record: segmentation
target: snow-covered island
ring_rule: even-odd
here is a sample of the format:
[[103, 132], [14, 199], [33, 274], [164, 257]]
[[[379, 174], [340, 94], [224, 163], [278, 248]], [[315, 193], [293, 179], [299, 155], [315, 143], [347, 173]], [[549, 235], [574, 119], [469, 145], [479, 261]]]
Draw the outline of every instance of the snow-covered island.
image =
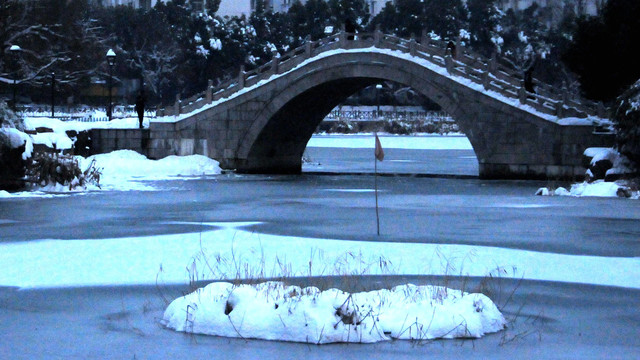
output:
[[440, 338], [479, 338], [488, 333], [498, 332], [506, 327], [506, 320], [492, 301], [483, 294], [471, 294], [438, 286], [417, 286], [409, 284], [387, 289], [352, 294], [336, 289], [321, 291], [315, 287], [302, 288], [278, 282], [267, 282], [254, 285], [235, 285], [225, 282], [215, 282], [173, 301], [166, 309], [162, 322], [167, 327], [182, 332], [241, 338], [250, 338], [322, 344], [343, 342], [372, 343], [394, 339], [425, 340]]

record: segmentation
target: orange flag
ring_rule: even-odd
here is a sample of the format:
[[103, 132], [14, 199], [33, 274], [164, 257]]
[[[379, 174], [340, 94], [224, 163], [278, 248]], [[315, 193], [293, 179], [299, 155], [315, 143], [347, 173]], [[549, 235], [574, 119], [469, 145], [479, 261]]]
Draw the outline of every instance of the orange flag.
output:
[[374, 155], [375, 153], [375, 158], [380, 161], [383, 161], [384, 157], [384, 152], [379, 139], [377, 135], [377, 133], [375, 133], [375, 150]]

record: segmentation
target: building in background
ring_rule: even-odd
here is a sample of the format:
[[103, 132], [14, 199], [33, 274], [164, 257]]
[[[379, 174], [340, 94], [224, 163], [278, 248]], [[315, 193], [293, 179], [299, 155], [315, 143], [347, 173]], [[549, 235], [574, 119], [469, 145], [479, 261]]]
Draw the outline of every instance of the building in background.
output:
[[[568, 5], [572, 6], [577, 14], [594, 15], [598, 14], [600, 10], [605, 5], [607, 0], [498, 0], [497, 3], [500, 8], [504, 10], [510, 9], [523, 10], [529, 7], [535, 3], [541, 7], [561, 9]], [[256, 0], [221, 0], [217, 14], [221, 16], [239, 16], [243, 15], [248, 16], [256, 9]], [[104, 6], [111, 6], [128, 5], [137, 8], [143, 8], [148, 9], [154, 6], [157, 2], [163, 0], [95, 0], [95, 2]], [[264, 0], [266, 8], [276, 12], [287, 12], [296, 0]], [[374, 16], [381, 12], [385, 5], [390, 2], [395, 2], [395, 0], [366, 0], [371, 16]], [[190, 0], [196, 11], [204, 9], [204, 5], [207, 0]], [[304, 4], [307, 0], [299, 0]]]
[[221, 0], [217, 14], [218, 15], [223, 17], [226, 16], [240, 16], [242, 15], [249, 16], [252, 12], [255, 6], [255, 0]]
[[604, 5], [605, 5], [607, 0], [499, 0], [498, 2], [502, 9], [506, 10], [507, 9], [523, 10], [529, 7], [535, 3], [541, 7], [563, 8], [566, 4], [572, 6], [575, 12], [580, 15], [597, 15]]

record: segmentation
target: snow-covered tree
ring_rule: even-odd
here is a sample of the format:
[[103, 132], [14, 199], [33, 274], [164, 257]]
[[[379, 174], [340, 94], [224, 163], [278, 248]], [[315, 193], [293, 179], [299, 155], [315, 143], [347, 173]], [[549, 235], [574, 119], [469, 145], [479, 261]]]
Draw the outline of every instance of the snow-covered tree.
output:
[[496, 0], [467, 0], [467, 8], [469, 13], [468, 28], [470, 35], [470, 41], [475, 50], [489, 56], [496, 48], [496, 43], [500, 42], [499, 38], [501, 30], [500, 23], [503, 13], [496, 5]]
[[330, 11], [328, 3], [324, 0], [307, 0], [304, 5], [298, 0], [293, 3], [288, 12], [288, 21], [293, 36], [290, 42], [293, 47], [299, 45], [308, 38], [310, 40], [317, 40], [325, 36], [324, 31], [325, 27], [330, 25]]
[[468, 13], [462, 0], [451, 0], [447, 1], [429, 0], [424, 0], [425, 28], [428, 31], [432, 31], [444, 39], [456, 41], [460, 34], [460, 30], [465, 29], [468, 19]]
[[367, 2], [364, 0], [329, 0], [328, 2], [330, 10], [332, 25], [339, 28], [348, 21], [351, 21], [355, 26], [357, 31], [361, 31], [369, 23], [370, 13]]
[[616, 139], [618, 150], [621, 154], [625, 155], [635, 166], [636, 171], [640, 171], [640, 79], [617, 99], [613, 120], [616, 131]]
[[379, 23], [382, 31], [393, 33], [402, 37], [408, 37], [412, 35], [419, 36], [425, 30], [443, 39], [450, 39], [455, 41], [460, 33], [460, 30], [466, 28], [467, 18], [467, 13], [464, 4], [462, 0], [439, 1], [440, 0], [399, 0], [394, 3], [389, 2], [382, 10], [371, 22], [370, 30]]
[[[88, 81], [89, 76], [96, 71], [98, 64], [90, 57], [86, 56], [102, 44], [105, 40], [99, 36], [97, 24], [88, 16], [90, 8], [86, 0], [43, 0], [31, 1], [5, 0], [0, 8], [0, 74], [0, 78], [16, 78], [22, 86], [41, 86], [49, 84], [51, 73], [56, 73], [57, 84], [62, 86], [62, 91], [77, 87], [84, 81]], [[21, 50], [14, 54], [10, 54], [7, 49], [16, 44]]]
[[584, 95], [597, 100], [611, 101], [640, 77], [640, 68], [637, 64], [637, 56], [635, 52], [640, 41], [640, 2], [628, 0], [608, 0], [600, 16], [583, 18], [579, 20], [572, 42], [566, 51], [563, 58], [571, 70], [576, 73], [579, 78]]

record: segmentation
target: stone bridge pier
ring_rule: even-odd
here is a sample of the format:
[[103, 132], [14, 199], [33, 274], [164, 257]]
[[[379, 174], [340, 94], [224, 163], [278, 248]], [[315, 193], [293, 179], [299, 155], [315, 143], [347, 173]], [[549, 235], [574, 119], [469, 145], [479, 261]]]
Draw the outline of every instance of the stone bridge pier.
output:
[[479, 88], [477, 84], [447, 75], [440, 69], [424, 65], [408, 57], [370, 51], [341, 52], [314, 59], [294, 69], [242, 90], [225, 100], [216, 102], [190, 114], [184, 114], [174, 122], [152, 122], [150, 129], [149, 157], [158, 158], [173, 154], [181, 155], [200, 154], [219, 160], [222, 167], [246, 173], [299, 173], [301, 169], [301, 158], [307, 143], [318, 125], [329, 112], [356, 91], [382, 81], [393, 81], [412, 88], [437, 103], [454, 118], [460, 128], [469, 138], [479, 162], [479, 176], [483, 178], [574, 178], [583, 176], [585, 170], [581, 163], [582, 153], [586, 147], [610, 145], [611, 138], [595, 134], [591, 123], [576, 119], [565, 119], [541, 113], [514, 100]]

